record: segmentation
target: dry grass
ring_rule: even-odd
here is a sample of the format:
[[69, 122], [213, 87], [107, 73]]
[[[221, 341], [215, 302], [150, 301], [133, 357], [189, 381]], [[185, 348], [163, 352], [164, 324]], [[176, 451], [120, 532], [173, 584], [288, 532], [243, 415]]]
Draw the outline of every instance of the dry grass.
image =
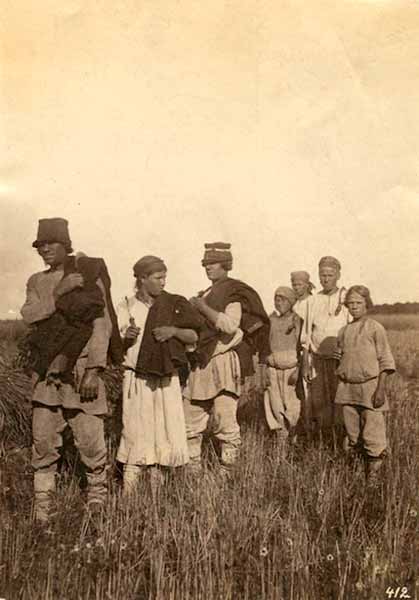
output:
[[410, 314], [375, 314], [377, 315], [372, 315], [372, 317], [382, 323], [385, 328], [389, 331], [419, 331], [419, 315]]
[[276, 443], [267, 433], [260, 412], [260, 403], [254, 395], [243, 409], [243, 452], [232, 480], [225, 481], [219, 473], [211, 445], [207, 446], [207, 463], [203, 477], [198, 480], [188, 478], [182, 470], [167, 474], [165, 484], [152, 487], [147, 473], [143, 477], [136, 497], [129, 501], [121, 499], [118, 474], [113, 460], [110, 472], [111, 489], [100, 540], [88, 536], [76, 465], [62, 469], [56, 503], [57, 514], [47, 533], [34, 528], [31, 519], [31, 475], [26, 451], [5, 455], [0, 464], [0, 596], [9, 599], [110, 599], [115, 600], [146, 599], [309, 600], [384, 599], [388, 586], [406, 586], [412, 599], [419, 590], [418, 481], [419, 386], [413, 376], [411, 354], [419, 345], [407, 330], [389, 333], [398, 364], [406, 366], [405, 377], [395, 375], [388, 386], [392, 410], [388, 418], [391, 453], [385, 466], [381, 486], [373, 493], [366, 493], [361, 463], [350, 464], [325, 441], [292, 447], [286, 460], [280, 460]]

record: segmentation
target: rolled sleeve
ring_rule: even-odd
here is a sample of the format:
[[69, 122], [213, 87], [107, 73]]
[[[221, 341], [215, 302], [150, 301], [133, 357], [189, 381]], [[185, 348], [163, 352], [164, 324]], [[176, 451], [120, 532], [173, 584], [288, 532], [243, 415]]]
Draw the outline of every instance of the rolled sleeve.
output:
[[239, 302], [235, 302], [227, 305], [225, 311], [219, 313], [215, 324], [216, 328], [224, 333], [232, 335], [237, 332], [240, 327], [240, 325], [242, 314], [241, 304]]

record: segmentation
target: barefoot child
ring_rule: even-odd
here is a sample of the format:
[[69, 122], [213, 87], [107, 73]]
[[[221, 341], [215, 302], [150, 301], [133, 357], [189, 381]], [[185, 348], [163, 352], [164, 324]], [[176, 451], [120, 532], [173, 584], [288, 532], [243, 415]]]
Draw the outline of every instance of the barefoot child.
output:
[[354, 320], [340, 331], [338, 337], [338, 347], [343, 354], [337, 371], [339, 382], [335, 403], [342, 405], [344, 423], [349, 441], [349, 448], [355, 448], [359, 443], [365, 455], [367, 479], [369, 483], [376, 483], [387, 445], [385, 421], [383, 412], [389, 408], [385, 393], [385, 382], [388, 373], [394, 372], [395, 365], [384, 327], [379, 323], [366, 315], [368, 310], [372, 305], [369, 289], [362, 285], [354, 285], [348, 291], [344, 302]]
[[292, 311], [297, 298], [295, 292], [289, 287], [279, 287], [275, 292], [274, 301], [276, 312], [274, 311], [270, 317], [271, 324], [270, 337], [271, 354], [267, 358], [268, 369], [267, 378], [267, 387], [264, 394], [264, 402], [266, 419], [269, 427], [277, 432], [279, 438], [284, 442], [288, 438], [289, 430], [296, 425], [300, 414], [300, 401], [297, 397], [295, 388], [298, 376], [298, 366], [297, 345], [299, 340], [302, 321], [298, 315]]

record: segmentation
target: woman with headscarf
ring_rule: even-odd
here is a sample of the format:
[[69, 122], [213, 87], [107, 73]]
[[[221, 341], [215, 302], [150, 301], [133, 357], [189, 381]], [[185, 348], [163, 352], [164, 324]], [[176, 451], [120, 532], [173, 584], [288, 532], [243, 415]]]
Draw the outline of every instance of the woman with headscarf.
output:
[[291, 286], [295, 293], [297, 298], [296, 302], [293, 308], [294, 312], [298, 314], [303, 320], [305, 314], [307, 302], [316, 286], [310, 281], [310, 274], [306, 271], [302, 270], [300, 271], [294, 271], [290, 273]]
[[154, 256], [145, 256], [134, 264], [134, 276], [136, 280], [136, 293], [119, 304], [117, 314], [125, 350], [123, 393], [123, 428], [117, 458], [124, 466], [123, 475], [124, 491], [129, 492], [134, 489], [142, 467], [157, 465], [168, 467], [182, 466], [188, 462], [188, 455], [182, 399], [180, 375], [187, 367], [186, 345], [196, 343], [201, 325], [201, 317], [184, 297], [164, 292], [167, 270], [163, 260]]
[[[311, 282], [309, 272], [302, 270], [291, 272], [290, 276], [291, 282], [291, 286], [296, 295], [297, 299], [293, 307], [293, 311], [303, 320], [305, 319], [307, 310], [307, 304], [312, 295], [315, 285]], [[299, 424], [299, 434], [309, 432], [311, 427], [311, 416], [309, 383], [303, 378], [303, 369], [300, 368], [296, 389], [297, 395], [301, 402], [301, 416]], [[301, 345], [301, 340], [298, 341], [298, 352], [299, 364], [301, 365], [303, 361], [303, 353]]]
[[265, 415], [269, 428], [277, 434], [283, 449], [291, 429], [296, 426], [300, 413], [300, 401], [297, 397], [296, 390], [296, 385], [298, 378], [299, 365], [297, 349], [301, 330], [301, 319], [293, 310], [297, 297], [294, 291], [289, 287], [281, 286], [276, 289], [274, 297], [275, 310], [270, 316], [270, 343], [271, 353], [267, 359], [268, 368], [267, 379], [267, 387], [264, 394]]

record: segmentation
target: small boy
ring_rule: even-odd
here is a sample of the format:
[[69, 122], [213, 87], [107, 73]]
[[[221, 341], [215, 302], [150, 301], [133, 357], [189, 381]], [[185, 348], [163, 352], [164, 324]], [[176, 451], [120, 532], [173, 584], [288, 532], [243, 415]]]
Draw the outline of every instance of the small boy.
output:
[[298, 362], [297, 345], [299, 341], [302, 321], [298, 315], [292, 311], [297, 298], [295, 292], [289, 287], [278, 287], [274, 296], [275, 311], [271, 314], [270, 344], [271, 352], [267, 359], [267, 383], [264, 395], [264, 403], [266, 419], [270, 429], [276, 431], [279, 438], [283, 444], [287, 440], [290, 429], [296, 425], [300, 414], [300, 401], [297, 397], [295, 386], [298, 378]]
[[337, 373], [339, 381], [335, 402], [342, 406], [344, 423], [349, 441], [349, 449], [361, 446], [366, 459], [366, 475], [369, 484], [376, 484], [387, 446], [385, 419], [383, 412], [389, 408], [385, 392], [385, 382], [388, 374], [394, 372], [395, 364], [384, 327], [379, 323], [367, 316], [368, 309], [373, 305], [368, 288], [362, 285], [354, 285], [347, 292], [345, 303], [353, 320], [340, 331], [338, 337], [338, 348], [342, 354]]

